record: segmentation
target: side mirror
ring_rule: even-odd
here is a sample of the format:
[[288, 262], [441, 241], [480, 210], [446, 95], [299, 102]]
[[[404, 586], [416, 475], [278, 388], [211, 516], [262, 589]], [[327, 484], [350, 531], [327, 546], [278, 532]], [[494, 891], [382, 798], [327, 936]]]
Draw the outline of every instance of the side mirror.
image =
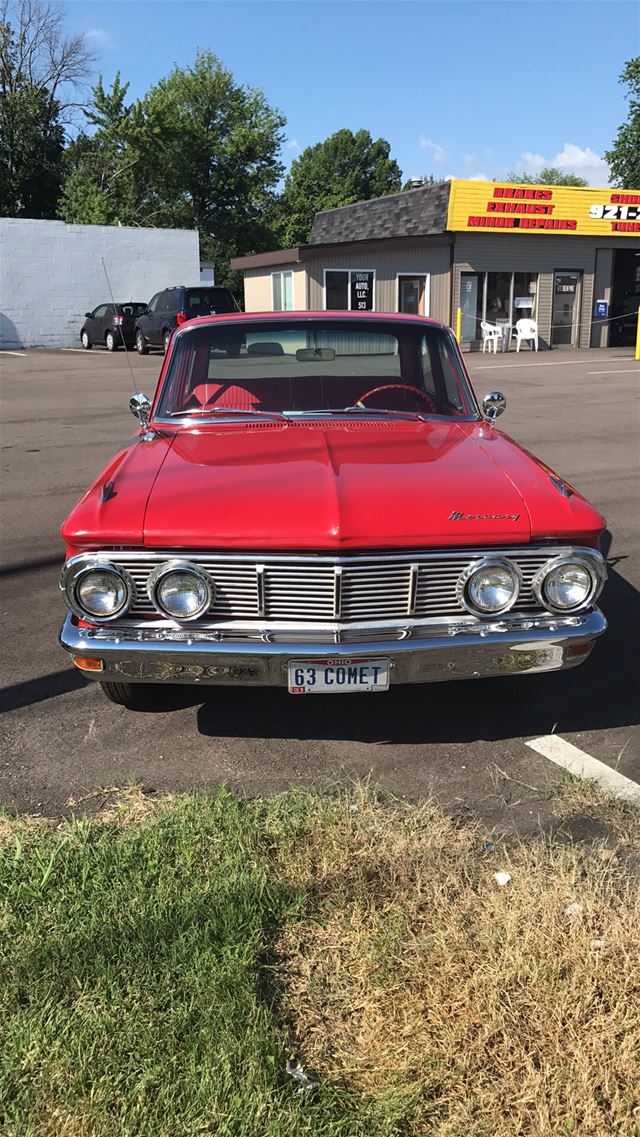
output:
[[491, 423], [504, 412], [506, 405], [506, 399], [503, 393], [498, 391], [492, 391], [485, 395], [482, 406], [485, 418]]
[[92, 318], [92, 312], [85, 312], [85, 318]]
[[151, 411], [151, 403], [149, 399], [145, 394], [139, 392], [130, 397], [129, 407], [132, 414], [138, 418], [144, 430], [148, 429], [147, 428]]

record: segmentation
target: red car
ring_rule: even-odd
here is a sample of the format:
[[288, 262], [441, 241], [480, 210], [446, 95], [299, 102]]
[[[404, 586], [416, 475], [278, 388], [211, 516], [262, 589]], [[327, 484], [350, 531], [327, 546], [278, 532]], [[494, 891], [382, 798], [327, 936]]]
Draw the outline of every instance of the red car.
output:
[[421, 317], [351, 312], [282, 313], [223, 315], [185, 324], [173, 335], [152, 405], [145, 395], [132, 396], [131, 409], [141, 422], [140, 432], [115, 456], [61, 528], [68, 552], [60, 583], [69, 610], [60, 639], [76, 666], [100, 683], [109, 699], [133, 709], [149, 706], [162, 683], [273, 685], [301, 694], [386, 691], [390, 685], [558, 670], [581, 663], [607, 625], [596, 603], [607, 573], [598, 546], [605, 520], [576, 490], [494, 427], [506, 403], [499, 391], [488, 394], [479, 408], [455, 339], [447, 327]]

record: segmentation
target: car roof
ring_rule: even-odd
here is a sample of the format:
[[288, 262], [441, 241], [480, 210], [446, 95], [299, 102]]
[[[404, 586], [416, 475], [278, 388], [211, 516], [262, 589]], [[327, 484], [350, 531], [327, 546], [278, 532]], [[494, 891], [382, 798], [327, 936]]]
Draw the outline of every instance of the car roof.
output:
[[260, 312], [234, 312], [202, 317], [185, 322], [179, 331], [192, 327], [201, 327], [206, 324], [218, 325], [223, 322], [240, 322], [259, 321], [286, 322], [292, 318], [304, 320], [349, 319], [376, 322], [427, 325], [450, 331], [449, 326], [432, 318], [405, 313], [368, 312], [337, 310], [296, 310], [294, 311]]

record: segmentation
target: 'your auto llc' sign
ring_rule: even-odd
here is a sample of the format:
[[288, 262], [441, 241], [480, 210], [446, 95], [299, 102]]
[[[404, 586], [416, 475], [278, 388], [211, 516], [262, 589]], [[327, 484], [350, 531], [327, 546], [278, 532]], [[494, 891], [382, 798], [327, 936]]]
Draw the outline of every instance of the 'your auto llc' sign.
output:
[[373, 297], [374, 275], [372, 271], [353, 271], [351, 274], [351, 309], [366, 311], [373, 310]]

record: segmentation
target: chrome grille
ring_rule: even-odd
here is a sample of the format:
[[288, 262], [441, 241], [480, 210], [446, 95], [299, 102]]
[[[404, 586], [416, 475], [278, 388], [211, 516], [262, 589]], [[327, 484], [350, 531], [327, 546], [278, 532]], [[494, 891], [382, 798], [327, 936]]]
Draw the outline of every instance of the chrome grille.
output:
[[249, 620], [301, 622], [317, 624], [452, 617], [463, 611], [456, 597], [456, 584], [461, 574], [470, 564], [488, 555], [504, 556], [516, 563], [522, 575], [522, 589], [514, 612], [533, 613], [541, 611], [531, 589], [533, 576], [546, 561], [568, 549], [555, 547], [524, 547], [409, 553], [387, 553], [334, 557], [321, 554], [269, 556], [218, 554], [181, 550], [157, 552], [100, 551], [100, 559], [108, 559], [126, 569], [135, 584], [135, 600], [125, 619], [158, 615], [146, 592], [146, 580], [154, 567], [174, 557], [189, 560], [211, 575], [215, 588], [215, 601], [202, 621]]

